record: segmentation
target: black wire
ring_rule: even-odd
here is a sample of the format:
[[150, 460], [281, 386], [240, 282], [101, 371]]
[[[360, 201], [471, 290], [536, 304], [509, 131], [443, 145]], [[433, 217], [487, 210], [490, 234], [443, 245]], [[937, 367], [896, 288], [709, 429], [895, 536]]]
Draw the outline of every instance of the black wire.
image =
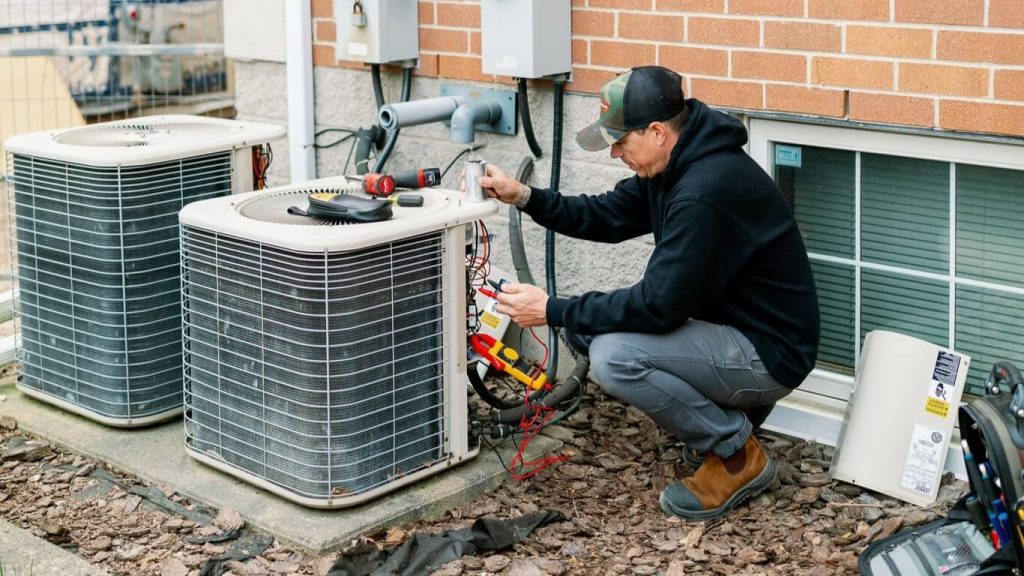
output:
[[337, 145], [348, 140], [349, 139], [354, 137], [355, 133], [350, 131], [350, 133], [341, 138], [334, 141], [326, 144], [322, 144], [314, 142], [314, 148], [329, 148]]
[[345, 164], [341, 173], [343, 174], [347, 174], [348, 170], [347, 170], [358, 140], [353, 140], [353, 143], [347, 156]]
[[355, 131], [350, 129], [344, 128], [330, 127], [332, 128], [325, 128], [320, 130], [315, 133], [315, 137], [330, 132], [345, 132], [354, 135]]
[[470, 151], [472, 149], [467, 147], [458, 153], [451, 161], [441, 173], [441, 179], [443, 179], [447, 173], [451, 168], [457, 160]]
[[489, 448], [497, 457], [502, 467], [508, 474], [512, 473], [510, 469], [501, 456], [497, 448], [501, 446], [505, 442], [511, 439], [514, 443], [514, 436], [510, 436], [501, 440], [496, 444], [491, 444], [487, 439], [485, 434], [482, 431], [480, 437], [481, 442]]

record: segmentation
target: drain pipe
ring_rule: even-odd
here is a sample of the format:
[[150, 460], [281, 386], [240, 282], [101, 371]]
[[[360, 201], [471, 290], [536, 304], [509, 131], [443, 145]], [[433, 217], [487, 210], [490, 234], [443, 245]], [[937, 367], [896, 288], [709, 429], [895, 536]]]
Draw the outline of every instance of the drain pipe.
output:
[[311, 0], [296, 0], [285, 3], [286, 58], [288, 129], [291, 181], [295, 183], [317, 178], [314, 143], [315, 133], [313, 112], [314, 108], [313, 85], [313, 70], [311, 46]]

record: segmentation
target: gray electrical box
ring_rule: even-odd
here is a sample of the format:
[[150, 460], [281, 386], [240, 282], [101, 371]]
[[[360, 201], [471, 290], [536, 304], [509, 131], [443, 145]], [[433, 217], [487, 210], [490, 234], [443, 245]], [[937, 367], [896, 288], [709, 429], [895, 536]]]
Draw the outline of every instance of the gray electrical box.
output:
[[522, 78], [534, 78], [571, 73], [572, 67], [571, 42], [571, 0], [481, 0], [481, 26], [483, 73]]
[[375, 64], [380, 64], [419, 59], [418, 34], [418, 0], [334, 0], [334, 9], [337, 34], [336, 59]]

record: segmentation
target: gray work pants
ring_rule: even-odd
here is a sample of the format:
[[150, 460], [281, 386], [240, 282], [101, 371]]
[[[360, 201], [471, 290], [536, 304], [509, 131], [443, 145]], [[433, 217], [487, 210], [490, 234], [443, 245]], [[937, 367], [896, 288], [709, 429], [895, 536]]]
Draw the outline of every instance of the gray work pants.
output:
[[605, 391], [642, 411], [692, 449], [702, 453], [712, 452], [724, 458], [731, 456], [745, 443], [753, 428], [743, 412], [736, 409], [771, 405], [792, 391], [777, 383], [768, 372], [751, 342], [735, 328], [691, 319], [675, 330], [666, 334], [612, 333], [595, 336], [591, 343], [589, 353], [592, 371]]

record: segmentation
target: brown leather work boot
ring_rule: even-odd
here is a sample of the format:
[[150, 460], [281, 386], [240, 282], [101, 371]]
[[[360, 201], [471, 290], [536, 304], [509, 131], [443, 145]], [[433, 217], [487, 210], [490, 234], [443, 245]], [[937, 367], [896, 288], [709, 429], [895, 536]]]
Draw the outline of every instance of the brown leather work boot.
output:
[[720, 517], [744, 500], [762, 491], [770, 485], [775, 475], [775, 464], [753, 434], [738, 451], [725, 460], [715, 454], [708, 454], [704, 462], [693, 476], [685, 478], [680, 482], [673, 482], [661, 492], [659, 501], [662, 509], [668, 513], [688, 519], [705, 520]]
[[[774, 408], [776, 404], [772, 403], [767, 405], [743, 408], [738, 408], [738, 410], [744, 412], [752, 425], [752, 433], [758, 432], [763, 424]], [[705, 458], [705, 454], [684, 446], [683, 449], [683, 459], [692, 469], [696, 470], [702, 465]]]

